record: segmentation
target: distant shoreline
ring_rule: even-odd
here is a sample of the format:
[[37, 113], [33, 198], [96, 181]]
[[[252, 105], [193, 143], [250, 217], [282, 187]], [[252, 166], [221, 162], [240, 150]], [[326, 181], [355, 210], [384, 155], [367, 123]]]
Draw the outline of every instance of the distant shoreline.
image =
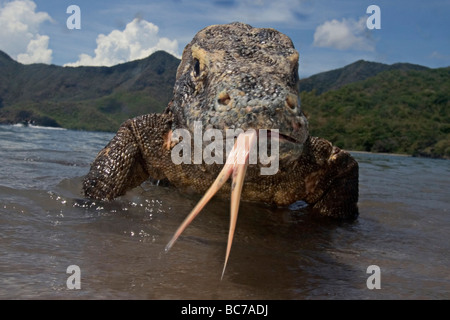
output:
[[[349, 150], [345, 150], [350, 153], [367, 154], [385, 155], [393, 156], [406, 157], [413, 157], [415, 156], [407, 154], [389, 153], [379, 153], [375, 152], [361, 151]], [[425, 158], [427, 157], [422, 157]]]
[[[435, 159], [450, 160], [450, 158], [444, 157], [430, 157], [418, 155], [403, 154], [395, 153], [383, 153], [363, 151], [352, 150], [342, 149], [352, 154], [368, 154], [388, 156], [407, 157], [421, 158], [430, 159]], [[0, 125], [5, 126], [9, 126], [26, 128], [27, 127], [31, 128], [44, 129], [65, 130], [80, 131], [95, 132], [99, 132], [107, 134], [113, 134], [116, 132], [104, 131], [79, 130], [77, 130], [60, 127], [43, 126], [35, 125], [25, 125], [22, 123], [1, 123], [0, 121]]]
[[450, 158], [442, 156], [443, 157], [435, 157], [420, 155], [401, 154], [395, 153], [384, 153], [372, 152], [362, 151], [348, 150], [344, 150], [346, 151], [353, 154], [370, 154], [377, 155], [390, 156], [405, 157], [418, 158], [427, 159], [446, 160], [450, 160]]

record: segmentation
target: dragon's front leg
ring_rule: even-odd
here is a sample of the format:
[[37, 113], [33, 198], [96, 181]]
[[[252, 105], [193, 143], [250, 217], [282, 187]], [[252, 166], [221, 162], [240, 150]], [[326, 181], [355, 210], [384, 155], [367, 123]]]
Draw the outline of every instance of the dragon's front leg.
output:
[[310, 204], [313, 209], [321, 215], [341, 219], [354, 219], [358, 217], [359, 213], [357, 204], [359, 193], [359, 167], [357, 162], [349, 153], [334, 146], [325, 139], [310, 137], [308, 145], [307, 160], [304, 161], [303, 166], [312, 168], [310, 172], [305, 176], [305, 187], [306, 201]]
[[83, 182], [83, 189], [85, 196], [95, 199], [104, 200], [110, 200], [123, 194], [127, 191], [139, 185], [151, 176], [154, 178], [161, 178], [162, 173], [153, 166], [157, 159], [161, 159], [162, 155], [165, 151], [163, 146], [165, 137], [170, 130], [170, 122], [171, 118], [167, 115], [155, 114], [149, 114], [128, 120], [122, 124], [114, 138], [110, 141], [106, 147], [101, 150], [94, 161], [88, 174]]

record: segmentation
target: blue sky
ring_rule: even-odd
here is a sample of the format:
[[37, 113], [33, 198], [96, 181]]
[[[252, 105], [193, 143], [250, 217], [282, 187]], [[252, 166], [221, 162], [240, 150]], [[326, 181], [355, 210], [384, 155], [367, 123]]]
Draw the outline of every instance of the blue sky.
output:
[[[156, 50], [163, 49], [179, 57], [185, 45], [190, 41], [197, 31], [209, 25], [241, 21], [256, 27], [272, 27], [290, 36], [300, 54], [300, 77], [303, 78], [316, 73], [341, 67], [360, 59], [385, 63], [408, 62], [435, 68], [450, 66], [450, 1], [434, 0], [421, 1], [415, 0], [252, 0], [237, 1], [233, 0], [199, 1], [176, 0], [154, 1], [132, 0], [128, 1], [44, 0], [0, 0], [0, 48], [13, 58], [23, 63], [39, 62], [60, 65], [111, 65], [147, 56]], [[368, 6], [373, 4], [379, 6], [381, 13], [381, 29], [368, 29], [365, 24], [370, 15], [366, 13]], [[66, 22], [70, 15], [66, 11], [70, 5], [78, 5], [81, 11], [81, 29], [67, 29]]]

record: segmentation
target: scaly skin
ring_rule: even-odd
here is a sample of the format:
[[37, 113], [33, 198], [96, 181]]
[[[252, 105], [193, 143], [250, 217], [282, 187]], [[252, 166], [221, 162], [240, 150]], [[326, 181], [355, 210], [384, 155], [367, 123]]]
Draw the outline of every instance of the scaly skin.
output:
[[[309, 136], [307, 121], [301, 110], [298, 98], [298, 53], [288, 37], [273, 29], [259, 29], [240, 23], [211, 26], [200, 31], [185, 49], [178, 69], [173, 98], [164, 114], [149, 114], [126, 121], [120, 128], [117, 134], [97, 156], [83, 184], [84, 193], [89, 198], [110, 200], [139, 185], [149, 178], [166, 179], [177, 188], [205, 193], [224, 165], [214, 164], [174, 164], [171, 157], [171, 151], [178, 141], [171, 139], [174, 129], [187, 129], [194, 138], [194, 121], [201, 121], [203, 131], [207, 129], [278, 129], [280, 134], [280, 154], [279, 171], [273, 175], [261, 176], [259, 164], [249, 164], [242, 192], [242, 200], [270, 203], [280, 206], [285, 206], [300, 200], [307, 202], [312, 209], [322, 215], [338, 218], [353, 219], [358, 216], [358, 164], [348, 153], [334, 146], [324, 139]], [[219, 196], [230, 197], [231, 183], [226, 183], [219, 192]]]

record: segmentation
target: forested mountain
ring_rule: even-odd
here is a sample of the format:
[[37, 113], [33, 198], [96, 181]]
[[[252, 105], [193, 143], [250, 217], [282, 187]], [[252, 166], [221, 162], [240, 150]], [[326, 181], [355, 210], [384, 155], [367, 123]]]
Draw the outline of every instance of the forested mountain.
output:
[[[311, 134], [324, 137], [343, 149], [377, 152], [400, 153], [425, 156], [450, 158], [450, 67], [435, 69], [404, 63], [388, 65], [360, 60], [342, 68], [314, 75], [300, 81], [302, 108], [308, 116]], [[49, 126], [59, 126], [72, 129], [104, 131], [116, 131], [124, 120], [141, 114], [163, 111], [171, 98], [176, 71], [179, 59], [161, 51], [153, 54], [147, 58], [109, 67], [64, 67], [40, 64], [22, 65], [0, 51], [0, 123], [13, 123], [28, 122]]]
[[330, 90], [336, 90], [348, 84], [360, 81], [365, 80], [378, 74], [385, 71], [399, 70], [403, 71], [418, 70], [427, 70], [428, 68], [423, 66], [406, 63], [398, 63], [390, 65], [374, 62], [370, 62], [362, 60], [359, 60], [342, 68], [320, 73], [307, 78], [300, 80], [300, 91], [314, 91], [319, 94], [323, 93]]
[[37, 124], [63, 127], [73, 129], [108, 131], [116, 131], [123, 120], [141, 114], [162, 111], [171, 99], [176, 70], [180, 60], [165, 52], [159, 51], [144, 59], [121, 64], [111, 67], [64, 67], [52, 65], [39, 64], [23, 65], [14, 61], [4, 53], [0, 52], [0, 123], [10, 123], [26, 121], [32, 121]]
[[434, 157], [443, 157], [450, 158], [450, 67], [437, 69], [395, 70], [381, 72], [376, 75], [365, 80], [347, 84], [336, 90], [332, 90], [319, 94], [314, 90], [310, 92], [302, 91], [301, 96], [303, 108], [308, 116], [311, 134], [323, 137], [331, 141], [338, 146], [346, 149], [375, 152], [400, 153]]

